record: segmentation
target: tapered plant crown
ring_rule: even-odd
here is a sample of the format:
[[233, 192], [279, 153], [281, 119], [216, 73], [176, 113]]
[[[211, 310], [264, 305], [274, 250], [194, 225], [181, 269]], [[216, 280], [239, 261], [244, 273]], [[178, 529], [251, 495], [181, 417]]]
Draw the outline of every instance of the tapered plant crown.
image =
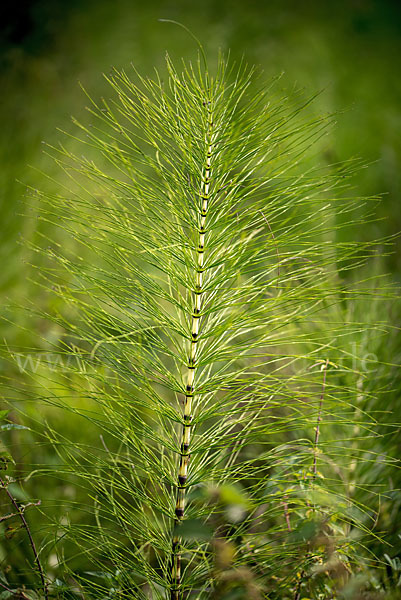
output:
[[[355, 482], [349, 476], [351, 463], [359, 458], [352, 438], [362, 380], [361, 368], [350, 360], [349, 345], [366, 325], [350, 318], [355, 292], [348, 272], [360, 270], [367, 249], [338, 235], [339, 226], [359, 219], [355, 201], [346, 196], [344, 183], [354, 164], [321, 167], [312, 156], [312, 149], [330, 124], [331, 118], [315, 118], [302, 94], [282, 95], [277, 81], [268, 85], [255, 70], [220, 57], [212, 74], [202, 60], [176, 68], [168, 57], [165, 74], [151, 78], [115, 71], [108, 77], [114, 96], [98, 104], [90, 99], [90, 124], [78, 123], [73, 138], [83, 144], [84, 156], [74, 156], [67, 143], [50, 152], [71, 182], [54, 194], [41, 194], [41, 216], [53, 233], [38, 279], [62, 299], [49, 316], [59, 328], [58, 351], [61, 357], [77, 357], [66, 374], [47, 386], [47, 402], [66, 407], [99, 430], [98, 442], [54, 441], [68, 471], [73, 471], [89, 491], [88, 524], [65, 526], [80, 551], [90, 555], [95, 568], [89, 573], [75, 569], [74, 578], [90, 597], [103, 597], [111, 579], [119, 598], [235, 598], [296, 598], [311, 584], [320, 593], [332, 580], [346, 578], [370, 528], [369, 513], [354, 498]], [[360, 435], [374, 435], [366, 417]]]

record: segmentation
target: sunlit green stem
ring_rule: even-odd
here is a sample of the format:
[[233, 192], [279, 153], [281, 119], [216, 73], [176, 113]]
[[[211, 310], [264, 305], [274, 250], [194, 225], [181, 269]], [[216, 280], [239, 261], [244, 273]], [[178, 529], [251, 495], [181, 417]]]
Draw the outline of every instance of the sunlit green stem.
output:
[[201, 208], [200, 213], [200, 225], [198, 231], [197, 261], [195, 282], [195, 288], [192, 293], [193, 307], [191, 318], [191, 335], [186, 376], [186, 383], [183, 422], [181, 441], [175, 514], [176, 518], [176, 532], [172, 544], [172, 558], [171, 563], [172, 567], [171, 580], [172, 578], [171, 600], [178, 600], [182, 597], [181, 584], [181, 541], [178, 528], [184, 516], [186, 496], [186, 489], [190, 456], [190, 447], [192, 427], [192, 410], [195, 393], [194, 383], [196, 374], [200, 323], [202, 318], [201, 311], [204, 295], [203, 287], [204, 281], [204, 262], [206, 223], [208, 208], [211, 173], [212, 153], [212, 141], [213, 119], [210, 104], [207, 103], [208, 119], [206, 139], [207, 151], [200, 189]]

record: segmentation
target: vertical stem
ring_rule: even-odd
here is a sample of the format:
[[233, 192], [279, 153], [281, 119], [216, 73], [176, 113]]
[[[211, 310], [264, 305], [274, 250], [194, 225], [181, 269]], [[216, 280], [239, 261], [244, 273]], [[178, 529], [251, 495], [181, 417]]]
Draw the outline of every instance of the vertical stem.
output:
[[291, 525], [289, 512], [288, 503], [287, 499], [288, 500], [287, 496], [284, 496], [282, 503], [284, 511], [284, 515], [288, 531], [291, 533], [292, 530]]
[[4, 481], [0, 477], [0, 483], [1, 487], [5, 490], [12, 504], [15, 508], [20, 519], [27, 533], [29, 540], [34, 556], [35, 561], [41, 580], [44, 593], [45, 600], [48, 600], [48, 589], [43, 570], [36, 547], [35, 543], [33, 538], [28, 524], [25, 518], [23, 510], [19, 506], [17, 502], [13, 496], [8, 489], [8, 488]]
[[213, 118], [209, 103], [205, 103], [208, 113], [208, 118], [206, 138], [206, 162], [203, 169], [200, 191], [201, 204], [200, 217], [200, 225], [198, 232], [196, 279], [195, 288], [192, 293], [193, 309], [191, 316], [191, 335], [186, 377], [186, 383], [183, 422], [181, 441], [175, 513], [175, 527], [176, 531], [172, 543], [171, 568], [171, 600], [178, 600], [182, 599], [181, 574], [181, 539], [179, 535], [178, 527], [184, 516], [186, 495], [186, 486], [190, 456], [190, 446], [192, 426], [192, 409], [195, 392], [194, 384], [197, 365], [197, 349], [202, 307], [204, 296], [203, 286], [204, 280], [204, 261], [206, 222], [208, 208], [211, 172], [212, 152], [212, 138]]
[[325, 363], [322, 367], [323, 371], [323, 380], [321, 393], [320, 398], [319, 407], [315, 432], [314, 448], [313, 467], [312, 466], [313, 477], [314, 481], [316, 479], [317, 471], [317, 460], [318, 446], [320, 431], [320, 425], [322, 417], [322, 408], [325, 390], [326, 384], [327, 369], [329, 362], [327, 358]]
[[[327, 358], [322, 366], [323, 374], [323, 379], [320, 397], [317, 419], [315, 432], [313, 464], [312, 465], [313, 480], [315, 481], [317, 474], [317, 459], [318, 447], [320, 432], [320, 425], [322, 418], [322, 409], [326, 385], [327, 370], [329, 362]], [[301, 596], [301, 587], [307, 575], [306, 568], [303, 568], [301, 572], [295, 591], [294, 600], [300, 600]], [[306, 560], [313, 558], [309, 549], [306, 554]], [[313, 506], [312, 511], [316, 510]]]
[[[360, 408], [363, 400], [363, 379], [361, 375], [357, 382], [357, 394], [353, 420], [355, 424], [353, 428], [351, 448], [357, 448], [357, 440], [360, 433], [360, 427], [359, 423], [361, 418], [362, 413]], [[350, 498], [355, 490], [356, 474], [356, 470], [358, 462], [355, 454], [350, 462], [349, 469], [349, 477], [348, 492]]]

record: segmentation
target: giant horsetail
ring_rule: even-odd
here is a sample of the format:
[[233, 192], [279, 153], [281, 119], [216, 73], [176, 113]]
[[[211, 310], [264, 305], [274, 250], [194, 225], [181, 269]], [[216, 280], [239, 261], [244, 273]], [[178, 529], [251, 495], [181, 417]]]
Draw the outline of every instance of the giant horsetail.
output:
[[[199, 340], [200, 323], [202, 318], [201, 311], [205, 293], [203, 289], [205, 268], [204, 263], [206, 227], [211, 177], [211, 170], [213, 150], [213, 112], [212, 99], [203, 101], [202, 105], [207, 113], [207, 120], [205, 138], [206, 153], [200, 188], [198, 244], [195, 250], [197, 257], [197, 264], [195, 280], [195, 287], [192, 294], [193, 304], [193, 311], [191, 315], [191, 327], [185, 396], [181, 448], [178, 476], [176, 511], [177, 526], [184, 516], [185, 506], [185, 494], [190, 456], [190, 450], [192, 411], [193, 402], [196, 392], [194, 384], [196, 379], [197, 357], [197, 351]], [[173, 539], [172, 548], [172, 579], [171, 600], [180, 600], [180, 590], [181, 566], [179, 527]]]
[[[90, 407], [72, 407], [100, 428], [102, 455], [94, 450], [78, 474], [94, 489], [94, 526], [72, 529], [78, 541], [93, 550], [97, 569], [77, 577], [83, 589], [98, 589], [102, 599], [112, 592], [136, 600], [203, 600], [226, 597], [234, 583], [245, 598], [292, 598], [315, 578], [315, 566], [327, 559], [324, 543], [312, 553], [307, 531], [317, 532], [345, 554], [350, 553], [351, 499], [347, 483], [348, 453], [347, 428], [352, 428], [353, 367], [334, 369], [347, 354], [346, 338], [360, 331], [360, 322], [353, 324], [347, 304], [352, 295], [338, 274], [351, 269], [354, 254], [360, 261], [362, 244], [337, 239], [337, 214], [348, 217], [354, 203], [334, 192], [347, 173], [347, 167], [314, 168], [311, 149], [331, 120], [313, 115], [302, 93], [287, 95], [242, 61], [238, 65], [221, 55], [210, 70], [202, 49], [194, 61], [184, 61], [180, 71], [167, 55], [165, 74], [145, 78], [134, 69], [134, 80], [124, 71], [115, 71], [107, 78], [117, 96], [98, 105], [91, 100], [89, 125], [80, 124], [90, 156], [75, 156], [67, 145], [55, 150], [57, 161], [74, 182], [59, 194], [41, 195], [41, 211], [47, 221], [72, 237], [64, 247], [55, 242], [51, 268], [41, 270], [69, 309], [52, 316], [65, 333], [64, 353], [74, 353], [79, 344], [89, 352], [87, 369], [59, 380]], [[315, 366], [334, 364], [323, 398], [321, 377]], [[75, 465], [77, 450], [73, 444], [69, 457]], [[313, 401], [320, 398], [317, 425]]]

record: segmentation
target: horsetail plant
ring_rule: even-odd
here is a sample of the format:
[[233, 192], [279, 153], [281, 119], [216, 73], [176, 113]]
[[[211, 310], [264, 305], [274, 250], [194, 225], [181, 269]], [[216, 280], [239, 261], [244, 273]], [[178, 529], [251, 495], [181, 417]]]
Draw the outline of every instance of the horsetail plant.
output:
[[[48, 370], [41, 382], [47, 403], [69, 409], [73, 418], [84, 417], [91, 439], [60, 440], [49, 426], [48, 433], [63, 461], [63, 470], [79, 476], [94, 502], [86, 524], [65, 525], [71, 540], [97, 570], [81, 568], [59, 549], [59, 564], [65, 565], [85, 598], [105, 597], [112, 587], [115, 598], [162, 599], [251, 598], [292, 599], [305, 590], [327, 598], [345, 583], [369, 533], [369, 513], [349, 492], [347, 476], [350, 461], [358, 458], [351, 439], [357, 379], [364, 375], [351, 364], [349, 345], [365, 324], [348, 320], [350, 303], [356, 302], [362, 284], [353, 284], [353, 270], [363, 274], [364, 247], [338, 236], [339, 223], [362, 222], [359, 204], [347, 196], [346, 180], [355, 164], [322, 166], [312, 153], [332, 119], [314, 117], [301, 93], [281, 96], [277, 81], [267, 86], [255, 69], [220, 58], [212, 73], [202, 57], [194, 64], [183, 63], [180, 73], [167, 56], [165, 77], [145, 78], [134, 69], [135, 83], [125, 71], [115, 71], [107, 78], [115, 96], [98, 104], [90, 98], [89, 123], [76, 123], [78, 132], [50, 153], [68, 180], [53, 194], [40, 194], [41, 234], [48, 249], [37, 278], [63, 300], [47, 316], [58, 330], [56, 346], [63, 367], [50, 383]], [[84, 144], [86, 156], [75, 156], [70, 146]], [[367, 416], [364, 435], [376, 435]]]

